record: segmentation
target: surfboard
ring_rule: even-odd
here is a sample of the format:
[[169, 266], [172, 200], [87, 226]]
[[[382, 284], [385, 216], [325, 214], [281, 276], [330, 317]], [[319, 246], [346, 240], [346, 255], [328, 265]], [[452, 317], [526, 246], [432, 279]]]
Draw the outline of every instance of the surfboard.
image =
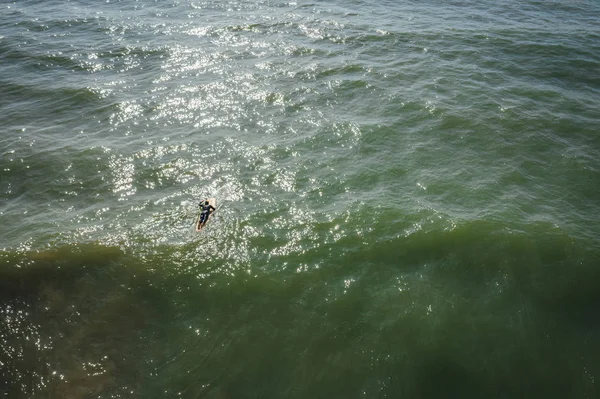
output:
[[[200, 225], [200, 216], [199, 214], [196, 220], [195, 227], [196, 232], [198, 232], [202, 230], [202, 227], [198, 226]], [[208, 200], [210, 205], [211, 205], [216, 208], [216, 199], [214, 198], [208, 198], [205, 200]], [[212, 212], [209, 216], [207, 222], [208, 224], [208, 222], [212, 216], [212, 214], [216, 211], [212, 211]]]

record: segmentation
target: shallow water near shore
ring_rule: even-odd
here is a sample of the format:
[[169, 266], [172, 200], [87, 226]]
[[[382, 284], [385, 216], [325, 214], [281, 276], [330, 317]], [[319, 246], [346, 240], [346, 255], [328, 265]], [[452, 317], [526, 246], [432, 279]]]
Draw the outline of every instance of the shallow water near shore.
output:
[[[593, 2], [367, 2], [179, 1], [42, 2], [26, 1], [0, 4], [0, 113], [2, 120], [0, 143], [0, 393], [9, 398], [319, 398], [392, 397], [597, 398], [600, 373], [600, 289], [600, 142], [598, 138], [600, 87], [600, 6]], [[217, 197], [218, 210], [201, 233], [193, 231], [199, 199]]]

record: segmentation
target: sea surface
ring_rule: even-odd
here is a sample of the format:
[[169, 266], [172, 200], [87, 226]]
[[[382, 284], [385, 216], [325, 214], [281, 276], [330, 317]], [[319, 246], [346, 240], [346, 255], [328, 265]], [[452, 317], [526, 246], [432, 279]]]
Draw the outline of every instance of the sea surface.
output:
[[[0, 2], [0, 394], [1, 398], [291, 398], [600, 398], [600, 1], [471, 0], [453, 1], [105, 0], [21, 0]], [[218, 209], [201, 233], [194, 232], [199, 200], [215, 196]]]

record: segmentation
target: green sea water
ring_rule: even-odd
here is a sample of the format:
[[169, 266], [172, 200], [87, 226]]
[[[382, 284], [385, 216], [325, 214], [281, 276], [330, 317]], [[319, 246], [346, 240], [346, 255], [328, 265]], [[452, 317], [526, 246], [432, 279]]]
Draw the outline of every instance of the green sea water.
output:
[[[596, 1], [315, 1], [43, 1], [0, 2], [0, 396], [15, 398], [595, 398], [600, 395], [600, 201], [600, 4]], [[194, 232], [198, 201], [215, 196], [218, 210], [201, 233]]]

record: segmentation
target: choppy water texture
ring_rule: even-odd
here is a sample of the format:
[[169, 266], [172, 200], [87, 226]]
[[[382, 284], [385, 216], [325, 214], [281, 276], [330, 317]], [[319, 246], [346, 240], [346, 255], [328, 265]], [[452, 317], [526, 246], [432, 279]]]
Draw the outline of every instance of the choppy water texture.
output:
[[[0, 394], [12, 398], [595, 398], [600, 394], [600, 244], [600, 4], [595, 1], [266, 1], [31, 1], [0, 3]], [[216, 197], [220, 208], [201, 234], [193, 232], [198, 200], [206, 196]]]

